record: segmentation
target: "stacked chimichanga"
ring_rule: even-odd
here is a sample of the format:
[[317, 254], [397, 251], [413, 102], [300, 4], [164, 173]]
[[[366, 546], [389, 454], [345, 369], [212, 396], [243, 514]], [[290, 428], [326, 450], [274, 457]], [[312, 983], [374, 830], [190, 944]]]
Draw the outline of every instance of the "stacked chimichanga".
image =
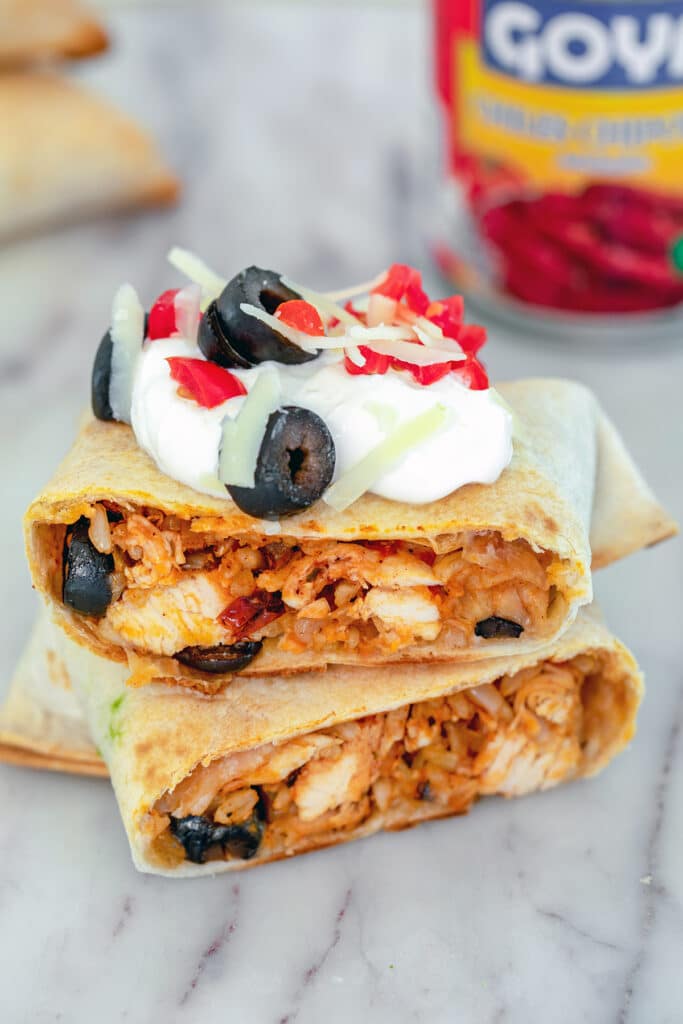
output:
[[[60, 623], [72, 637], [103, 656], [123, 660], [128, 654], [136, 681], [168, 680], [212, 692], [224, 686], [236, 672], [256, 675], [302, 671], [331, 664], [374, 665], [405, 661], [475, 660], [533, 651], [557, 637], [591, 598], [591, 540], [596, 563], [606, 563], [669, 534], [671, 523], [653, 498], [591, 393], [567, 381], [533, 380], [499, 386], [518, 423], [512, 464], [494, 484], [467, 486], [429, 505], [409, 505], [366, 495], [340, 514], [324, 504], [273, 525], [245, 515], [228, 500], [201, 495], [158, 471], [126, 425], [88, 420], [55, 478], [30, 507], [27, 517], [27, 543], [35, 584], [49, 600]], [[98, 616], [82, 614], [63, 601], [65, 556], [74, 524], [87, 523], [110, 563], [110, 597]], [[208, 672], [202, 668], [201, 648], [221, 647]]]
[[[5, 750], [31, 749], [49, 760], [50, 743], [40, 744], [41, 701], [26, 696], [27, 679], [37, 695], [58, 670], [71, 681], [114, 785], [136, 863], [141, 869], [180, 875], [240, 867], [466, 810], [482, 794], [516, 795], [593, 773], [631, 738], [642, 685], [636, 664], [590, 610], [593, 568], [668, 537], [676, 527], [656, 501], [593, 395], [579, 383], [528, 379], [492, 388], [477, 356], [485, 332], [465, 322], [459, 296], [430, 303], [416, 271], [398, 264], [369, 284], [366, 297], [314, 293], [270, 271], [251, 266], [227, 283], [186, 252], [173, 257], [200, 284], [162, 294], [146, 314], [130, 285], [120, 289], [92, 371], [92, 408], [68, 457], [26, 514], [26, 542], [33, 579], [60, 630], [36, 635], [0, 726]], [[64, 719], [45, 713], [44, 723], [63, 766], [100, 767], [83, 748], [72, 757], [60, 747]]]
[[632, 737], [643, 684], [632, 655], [607, 630], [595, 609], [582, 610], [572, 628], [541, 654], [531, 652], [471, 663], [352, 669], [346, 667], [282, 677], [238, 679], [213, 698], [167, 686], [127, 687], [124, 667], [71, 642], [46, 619], [40, 622], [19, 668], [8, 706], [0, 713], [0, 756], [20, 762], [96, 774], [103, 765], [83, 740], [83, 723], [61, 693], [55, 709], [55, 691], [69, 684], [80, 698], [95, 743], [111, 775], [137, 868], [180, 877], [240, 868], [439, 817], [466, 812], [481, 795], [518, 796], [598, 772]]

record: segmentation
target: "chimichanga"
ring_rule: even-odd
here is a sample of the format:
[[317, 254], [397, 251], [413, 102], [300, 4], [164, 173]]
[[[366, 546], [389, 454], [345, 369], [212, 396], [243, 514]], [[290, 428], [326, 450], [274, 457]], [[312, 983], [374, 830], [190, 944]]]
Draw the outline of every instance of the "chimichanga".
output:
[[[322, 673], [275, 679], [241, 679], [214, 698], [166, 687], [126, 688], [124, 666], [100, 658], [68, 640], [57, 628], [43, 624], [33, 636], [12, 695], [50, 671], [46, 658], [59, 663], [82, 701], [94, 742], [109, 768], [137, 868], [179, 877], [236, 869], [365, 836], [381, 829], [398, 829], [433, 818], [466, 812], [481, 795], [517, 796], [600, 771], [632, 737], [643, 684], [634, 659], [601, 622], [596, 608], [583, 609], [572, 628], [547, 650], [473, 664], [357, 669], [334, 668]], [[47, 699], [38, 691], [24, 695], [24, 717], [30, 717], [32, 704]], [[14, 733], [25, 733], [20, 716], [14, 715]], [[63, 761], [69, 754], [67, 739], [59, 753]]]
[[3, 128], [0, 144], [0, 236], [11, 236], [75, 218], [141, 205], [169, 204], [178, 196], [178, 181], [168, 169], [152, 142], [134, 123], [107, 103], [71, 82], [46, 73], [13, 73], [0, 76], [0, 122]]
[[[66, 461], [28, 510], [26, 521], [28, 555], [34, 581], [71, 637], [103, 656], [131, 660], [134, 684], [163, 679], [214, 693], [241, 667], [244, 676], [298, 672], [333, 664], [372, 665], [406, 662], [472, 661], [533, 652], [560, 635], [591, 596], [591, 538], [595, 563], [604, 564], [669, 535], [676, 527], [658, 505], [591, 393], [578, 384], [559, 380], [530, 380], [501, 385], [499, 390], [514, 410], [517, 426], [512, 463], [492, 485], [469, 485], [432, 504], [411, 505], [366, 494], [341, 513], [322, 503], [274, 525], [247, 516], [228, 500], [200, 494], [161, 473], [137, 444], [131, 430], [123, 424], [87, 421]], [[88, 541], [88, 526], [110, 561], [110, 601], [98, 617], [77, 612], [62, 601], [68, 551]], [[206, 672], [187, 650], [221, 644], [259, 652], [241, 666], [228, 649], [222, 671]], [[607, 530], [601, 504], [608, 496], [613, 519]], [[487, 630], [490, 623], [503, 622], [507, 631]], [[591, 535], [591, 518], [600, 525], [600, 536]]]
[[17, 666], [8, 692], [0, 709], [0, 761], [23, 766], [80, 774], [106, 776], [107, 771], [93, 743], [72, 686], [69, 672], [63, 658], [58, 652], [55, 638], [56, 628], [43, 612], [35, 625], [31, 640], [24, 651]]
[[105, 30], [96, 18], [77, 0], [0, 0], [0, 69], [13, 68], [42, 61], [63, 58], [81, 58], [91, 56], [107, 48], [108, 42]]

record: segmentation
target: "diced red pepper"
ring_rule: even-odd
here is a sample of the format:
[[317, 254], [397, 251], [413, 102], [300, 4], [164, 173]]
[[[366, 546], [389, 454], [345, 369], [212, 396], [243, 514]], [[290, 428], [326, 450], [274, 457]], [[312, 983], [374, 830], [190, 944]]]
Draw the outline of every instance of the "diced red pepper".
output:
[[421, 273], [410, 266], [401, 264], [393, 264], [389, 269], [383, 282], [374, 288], [373, 292], [399, 301], [405, 298], [409, 308], [419, 315], [424, 315], [429, 305], [429, 299], [422, 287]]
[[365, 540], [360, 543], [365, 547], [366, 547], [376, 551], [384, 558], [388, 557], [391, 555], [395, 554], [398, 549], [398, 541], [380, 540]]
[[391, 357], [377, 353], [366, 346], [360, 345], [359, 350], [365, 361], [364, 366], [357, 366], [346, 354], [344, 358], [345, 368], [350, 375], [358, 375], [385, 374], [392, 364]]
[[412, 554], [426, 564], [431, 567], [434, 565], [437, 555], [433, 550], [425, 548], [413, 548]]
[[463, 323], [464, 317], [464, 298], [458, 294], [448, 298], [431, 303], [428, 307], [425, 314], [430, 321], [440, 327], [445, 337], [457, 340], [459, 331]]
[[298, 299], [284, 302], [278, 306], [274, 315], [278, 319], [289, 326], [308, 335], [315, 336], [324, 335], [324, 326], [318, 310], [310, 303], [304, 300]]
[[240, 380], [227, 370], [212, 362], [197, 358], [175, 357], [168, 357], [166, 361], [169, 365], [171, 376], [189, 396], [204, 408], [213, 408], [231, 398], [247, 394], [246, 389]]
[[474, 324], [463, 324], [458, 333], [456, 339], [460, 346], [466, 354], [474, 356], [482, 348], [486, 341], [487, 337], [485, 327]]
[[235, 641], [251, 635], [263, 629], [267, 625], [284, 614], [286, 609], [279, 592], [272, 593], [258, 589], [250, 596], [238, 598], [225, 608], [218, 617], [222, 625], [231, 630]]
[[463, 382], [466, 386], [472, 390], [487, 390], [490, 386], [489, 380], [484, 366], [477, 360], [475, 356], [468, 356], [466, 360], [453, 364], [453, 371]]
[[149, 312], [147, 330], [147, 339], [154, 340], [172, 337], [177, 331], [176, 322], [175, 299], [179, 289], [172, 289], [164, 292], [156, 299]]

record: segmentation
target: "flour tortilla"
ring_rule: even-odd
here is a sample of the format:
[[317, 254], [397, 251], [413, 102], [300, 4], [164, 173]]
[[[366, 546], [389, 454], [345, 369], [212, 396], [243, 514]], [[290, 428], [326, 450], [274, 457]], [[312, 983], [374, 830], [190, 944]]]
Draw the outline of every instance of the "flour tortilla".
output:
[[18, 663], [8, 692], [0, 711], [0, 761], [28, 767], [82, 774], [106, 776], [107, 770], [92, 741], [72, 685], [68, 663], [68, 647], [63, 655], [60, 651], [61, 639], [56, 636], [57, 629], [44, 612], [37, 621], [31, 638]]
[[[231, 534], [339, 540], [391, 538], [429, 541], [436, 551], [448, 550], [462, 531], [499, 531], [506, 540], [525, 539], [532, 547], [555, 553], [567, 566], [547, 625], [547, 636], [477, 642], [456, 650], [438, 642], [375, 657], [374, 663], [484, 660], [538, 650], [561, 634], [574, 619], [579, 607], [591, 601], [591, 539], [595, 564], [603, 565], [672, 534], [676, 527], [653, 496], [591, 392], [577, 383], [561, 380], [528, 380], [502, 385], [499, 390], [514, 410], [516, 423], [513, 462], [493, 485], [468, 485], [441, 500], [425, 505], [410, 505], [365, 495], [344, 512], [336, 512], [321, 501], [305, 512], [272, 525], [243, 514], [232, 502], [203, 495], [163, 475], [137, 444], [129, 426], [86, 419], [73, 448], [54, 477], [29, 508], [26, 518], [27, 551], [34, 583], [50, 603], [56, 619], [72, 638], [106, 658], [126, 660], [125, 649], [98, 636], [97, 620], [82, 616], [61, 604], [62, 573], [61, 556], [65, 525], [89, 514], [92, 503], [109, 499], [135, 510], [147, 506], [182, 518], [213, 517]], [[366, 666], [371, 660], [352, 651], [294, 653], [280, 650], [276, 640], [270, 640], [243, 675], [283, 674], [320, 669], [335, 661]], [[230, 681], [230, 675], [205, 677], [173, 659], [131, 656], [131, 665], [137, 684], [162, 679], [213, 690]], [[591, 521], [598, 527], [593, 537]]]
[[108, 44], [107, 34], [97, 19], [77, 0], [0, 0], [0, 69], [16, 68], [48, 60], [89, 57], [106, 49]]
[[[574, 625], [542, 655], [530, 653], [473, 664], [405, 666], [356, 670], [344, 667], [297, 677], [239, 679], [219, 695], [211, 697], [159, 685], [134, 690], [126, 686], [124, 666], [101, 658], [68, 640], [61, 631], [45, 620], [38, 624], [21, 664], [7, 704], [0, 714], [0, 759], [8, 760], [7, 735], [18, 738], [30, 765], [31, 751], [43, 760], [52, 755], [53, 767], [100, 774], [83, 730], [83, 720], [61, 704], [62, 725], [55, 727], [54, 682], [40, 686], [57, 662], [68, 675], [85, 711], [90, 732], [109, 769], [135, 863], [139, 870], [182, 877], [239, 869], [265, 862], [263, 857], [248, 861], [214, 861], [200, 866], [186, 861], [172, 868], [156, 862], [145, 834], [145, 816], [165, 792], [176, 787], [197, 765], [268, 743], [276, 744], [326, 727], [489, 682], [545, 659], [564, 661], [583, 652], [600, 652], [604, 664], [600, 714], [593, 717], [579, 775], [591, 776], [604, 767], [632, 738], [643, 682], [634, 659], [605, 626], [596, 607], [583, 609]], [[344, 839], [358, 838], [386, 827], [402, 828], [434, 814], [427, 809], [414, 818], [385, 818], [378, 812]], [[339, 837], [316, 836], [306, 848], [310, 849], [341, 841]], [[48, 732], [41, 736], [41, 722]]]
[[0, 74], [0, 123], [3, 129], [0, 141], [0, 238], [21, 234], [87, 216], [139, 206], [168, 204], [175, 200], [179, 190], [178, 181], [168, 169], [155, 146], [139, 127], [107, 103], [73, 83], [48, 73]]

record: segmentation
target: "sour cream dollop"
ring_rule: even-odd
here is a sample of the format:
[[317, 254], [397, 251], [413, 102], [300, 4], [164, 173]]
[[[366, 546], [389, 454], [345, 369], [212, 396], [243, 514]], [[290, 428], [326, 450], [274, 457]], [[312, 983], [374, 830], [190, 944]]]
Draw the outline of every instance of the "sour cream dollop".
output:
[[[296, 405], [312, 410], [326, 422], [336, 447], [335, 481], [341, 477], [400, 425], [441, 404], [448, 412], [443, 428], [407, 452], [372, 484], [370, 492], [386, 498], [417, 505], [440, 499], [468, 483], [494, 483], [512, 458], [512, 415], [493, 388], [477, 391], [466, 388], [453, 373], [426, 387], [415, 383], [408, 373], [391, 369], [385, 374], [350, 376], [338, 352], [324, 352], [315, 361], [293, 366], [270, 362], [245, 370], [230, 370], [250, 391], [258, 376], [268, 368], [279, 373], [283, 405]], [[210, 410], [180, 396], [166, 360], [169, 356], [199, 357], [196, 346], [182, 339], [148, 341], [138, 361], [132, 393], [132, 426], [138, 442], [165, 474], [201, 492], [228, 497], [216, 478], [224, 417], [236, 418], [245, 399], [241, 396], [232, 398]]]

